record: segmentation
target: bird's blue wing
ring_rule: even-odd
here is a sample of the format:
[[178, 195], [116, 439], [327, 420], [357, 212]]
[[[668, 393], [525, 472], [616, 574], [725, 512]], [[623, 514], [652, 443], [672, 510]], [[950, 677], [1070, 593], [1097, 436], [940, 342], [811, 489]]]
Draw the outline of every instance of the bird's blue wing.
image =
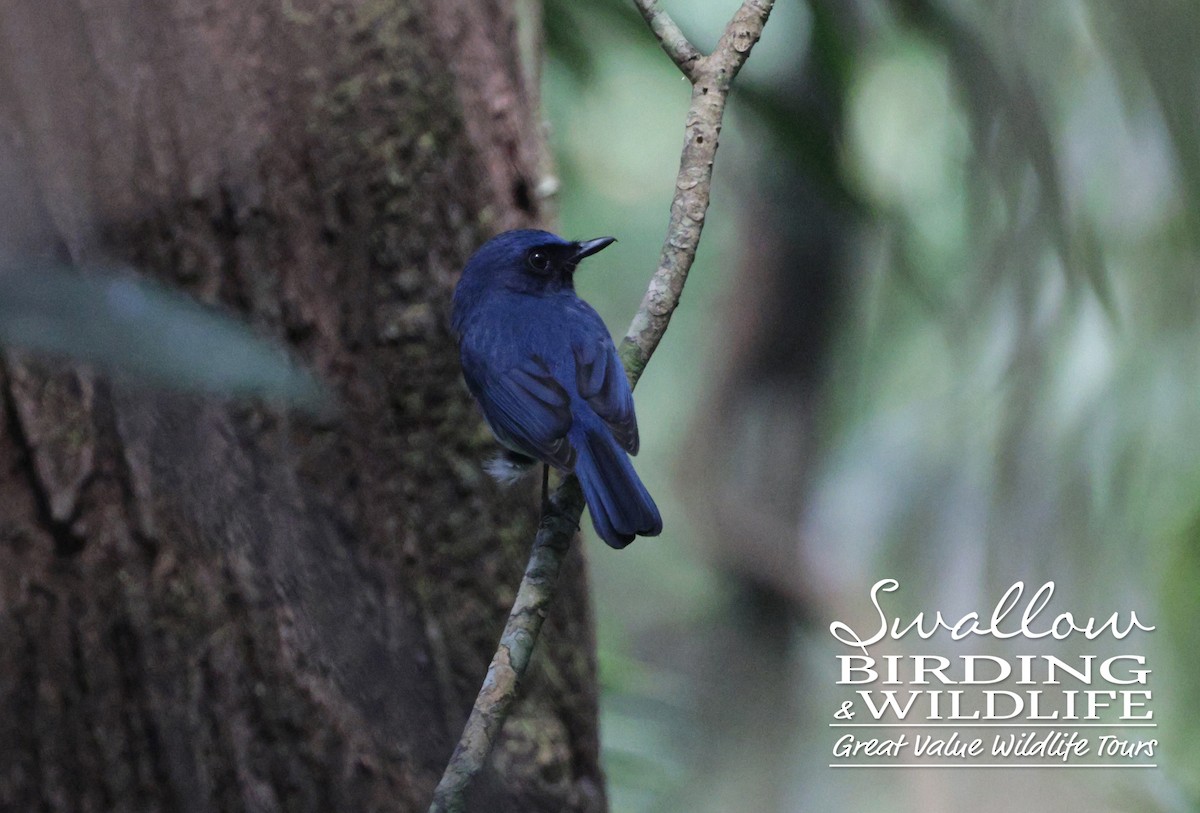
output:
[[518, 366], [498, 373], [481, 369], [464, 359], [464, 377], [484, 412], [486, 420], [499, 440], [507, 446], [564, 470], [573, 469], [576, 455], [566, 436], [571, 425], [570, 396], [540, 359], [534, 358]]
[[576, 385], [579, 394], [606, 424], [621, 447], [631, 454], [636, 454], [640, 445], [632, 395], [625, 372], [611, 340], [605, 331], [603, 336], [595, 339], [576, 342], [573, 346], [576, 374]]

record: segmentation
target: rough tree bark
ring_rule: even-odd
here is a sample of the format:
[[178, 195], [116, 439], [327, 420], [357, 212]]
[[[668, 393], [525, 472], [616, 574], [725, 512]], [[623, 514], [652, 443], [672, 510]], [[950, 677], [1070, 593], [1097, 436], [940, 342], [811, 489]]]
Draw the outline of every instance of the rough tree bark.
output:
[[[499, 492], [479, 472], [490, 441], [462, 387], [446, 316], [452, 283], [468, 252], [494, 230], [539, 221], [538, 181], [543, 155], [534, 88], [520, 59], [514, 3], [219, 0], [11, 0], [0, 15], [0, 250], [53, 255], [76, 262], [122, 262], [243, 314], [266, 333], [287, 341], [336, 389], [345, 408], [335, 420], [317, 421], [252, 404], [152, 393], [69, 366], [4, 355], [0, 379], [0, 810], [423, 810], [462, 727], [518, 583], [537, 516], [533, 491]], [[594, 650], [582, 557], [575, 551], [525, 691], [472, 806], [483, 811], [602, 810], [605, 804], [597, 741]]]

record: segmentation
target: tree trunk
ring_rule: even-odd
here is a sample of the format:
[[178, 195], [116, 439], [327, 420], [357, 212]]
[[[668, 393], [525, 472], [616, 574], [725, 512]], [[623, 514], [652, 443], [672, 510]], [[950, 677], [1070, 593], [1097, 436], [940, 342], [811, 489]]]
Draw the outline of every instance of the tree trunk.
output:
[[[519, 55], [516, 17], [511, 0], [424, 2], [265, 0], [9, 0], [0, 16], [0, 251], [48, 254], [79, 263], [124, 263], [247, 316], [261, 331], [289, 342], [337, 390], [343, 409], [336, 419], [307, 419], [255, 404], [149, 392], [72, 367], [5, 356], [0, 378], [0, 810], [424, 810], [464, 722], [515, 593], [536, 521], [535, 485], [502, 493], [479, 470], [492, 443], [462, 385], [447, 315], [457, 271], [472, 248], [500, 228], [538, 222], [537, 182], [543, 158], [535, 87]], [[525, 691], [471, 807], [486, 811], [604, 810], [597, 744], [594, 648], [582, 557], [575, 551]]]

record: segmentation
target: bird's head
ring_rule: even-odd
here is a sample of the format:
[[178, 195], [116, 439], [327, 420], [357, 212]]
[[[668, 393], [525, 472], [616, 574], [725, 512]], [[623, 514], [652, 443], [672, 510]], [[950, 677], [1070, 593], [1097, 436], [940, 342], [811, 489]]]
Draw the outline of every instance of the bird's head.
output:
[[539, 230], [510, 230], [490, 239], [474, 253], [465, 267], [455, 299], [457, 307], [461, 298], [467, 295], [480, 296], [494, 290], [503, 289], [521, 293], [540, 294], [573, 289], [573, 274], [580, 261], [614, 243], [616, 238], [604, 237], [582, 241], [569, 241], [551, 233]]

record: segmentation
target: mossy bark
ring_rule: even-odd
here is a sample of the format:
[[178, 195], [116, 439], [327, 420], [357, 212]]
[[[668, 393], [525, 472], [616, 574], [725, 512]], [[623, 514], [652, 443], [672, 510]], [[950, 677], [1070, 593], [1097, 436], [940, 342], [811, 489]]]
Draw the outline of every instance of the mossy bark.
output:
[[[455, 274], [474, 245], [499, 228], [539, 222], [538, 181], [543, 156], [535, 92], [520, 61], [511, 2], [352, 2], [13, 0], [0, 15], [6, 57], [0, 70], [0, 243], [5, 251], [52, 255], [78, 263], [126, 264], [232, 310], [296, 349], [335, 389], [344, 408], [337, 419], [316, 421], [261, 405], [149, 392], [69, 365], [5, 355], [0, 373], [0, 810], [423, 810], [475, 696], [514, 594], [536, 525], [536, 487], [500, 492], [479, 471], [491, 442], [462, 385], [447, 317]], [[606, 806], [598, 759], [594, 649], [582, 556], [575, 550], [521, 702], [472, 805], [484, 811], [601, 810]]]

